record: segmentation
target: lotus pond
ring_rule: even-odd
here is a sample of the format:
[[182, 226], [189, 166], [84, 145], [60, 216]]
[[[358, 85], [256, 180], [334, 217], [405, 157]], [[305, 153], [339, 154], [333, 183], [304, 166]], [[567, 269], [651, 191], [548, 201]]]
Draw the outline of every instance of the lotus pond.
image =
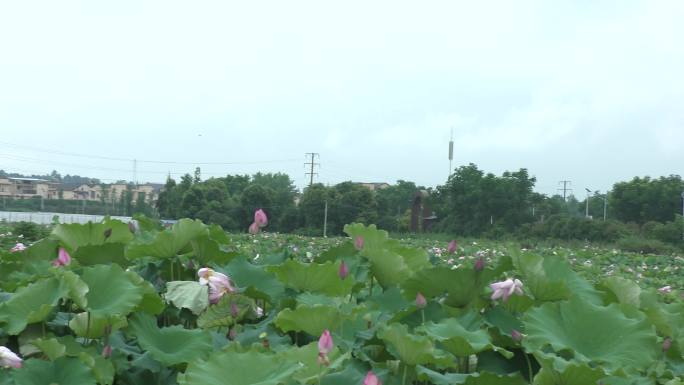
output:
[[146, 220], [133, 227], [111, 219], [100, 223], [57, 225], [48, 237], [20, 248], [0, 250], [0, 367], [0, 385], [70, 384], [168, 385], [423, 384], [567, 384], [683, 384], [684, 308], [679, 290], [684, 284], [680, 273], [682, 257], [643, 255], [593, 247], [539, 247], [527, 250], [513, 244], [475, 241], [461, 242], [452, 254], [444, 241], [391, 239], [386, 232], [356, 223], [345, 227], [346, 237], [324, 239], [264, 233], [253, 235], [224, 233], [220, 228], [185, 219], [165, 230]]

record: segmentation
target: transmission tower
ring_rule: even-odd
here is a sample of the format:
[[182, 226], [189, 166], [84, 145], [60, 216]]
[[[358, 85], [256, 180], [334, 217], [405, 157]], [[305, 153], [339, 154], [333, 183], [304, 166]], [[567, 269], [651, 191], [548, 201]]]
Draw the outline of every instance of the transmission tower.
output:
[[573, 188], [569, 188], [572, 182], [568, 180], [561, 180], [563, 181], [559, 181], [559, 185], [562, 184], [563, 186], [562, 188], [558, 188], [559, 191], [563, 191], [563, 198], [565, 202], [566, 200], [567, 192], [570, 191], [571, 193], [572, 189]]
[[310, 171], [304, 174], [310, 176], [310, 180], [309, 187], [313, 184], [313, 181], [314, 175], [318, 175], [318, 173], [314, 173], [314, 167], [316, 166], [320, 166], [320, 163], [316, 163], [315, 160], [317, 158], [321, 159], [320, 158], [318, 153], [306, 153], [306, 157], [310, 157], [310, 161], [304, 164], [310, 166]]

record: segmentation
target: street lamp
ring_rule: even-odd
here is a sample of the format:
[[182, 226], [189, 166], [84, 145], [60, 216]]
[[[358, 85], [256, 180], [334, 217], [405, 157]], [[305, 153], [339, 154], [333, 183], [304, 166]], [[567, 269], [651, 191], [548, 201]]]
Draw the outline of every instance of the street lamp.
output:
[[585, 218], [589, 218], [589, 199], [591, 191], [587, 188], [584, 189], [587, 191], [586, 205], [585, 214]]

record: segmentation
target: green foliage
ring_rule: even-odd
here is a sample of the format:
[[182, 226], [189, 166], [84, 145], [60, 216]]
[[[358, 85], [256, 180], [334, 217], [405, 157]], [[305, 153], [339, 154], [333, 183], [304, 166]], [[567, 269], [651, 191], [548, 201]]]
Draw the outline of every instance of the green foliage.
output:
[[[523, 250], [516, 244], [461, 242], [456, 255], [442, 250], [447, 243], [426, 239], [394, 240], [373, 225], [351, 224], [343, 227], [349, 238], [308, 238], [282, 234], [234, 235], [195, 220], [182, 220], [165, 231], [148, 222], [133, 234], [125, 225], [112, 220], [97, 224], [58, 226], [50, 237], [18, 253], [0, 252], [0, 343], [23, 356], [24, 366], [19, 369], [0, 369], [0, 385], [69, 383], [112, 385], [175, 384], [194, 385], [225, 384], [320, 385], [359, 384], [370, 369], [386, 384], [574, 384], [675, 384], [684, 374], [682, 355], [684, 303], [679, 290], [684, 284], [680, 273], [684, 260], [677, 256], [649, 256], [588, 247]], [[209, 304], [209, 289], [198, 282], [197, 269], [207, 266], [230, 276], [237, 292], [225, 293], [216, 304]], [[490, 284], [508, 278], [522, 280], [524, 290], [505, 300], [491, 300]], [[60, 244], [72, 250], [75, 256], [70, 265], [55, 267], [50, 264]], [[317, 341], [325, 329], [332, 334], [334, 348], [324, 356], [319, 354]], [[189, 177], [180, 182], [190, 189], [200, 183]], [[653, 290], [666, 283], [674, 287], [671, 293]], [[343, 260], [349, 271], [343, 279], [338, 273]], [[365, 239], [360, 251], [353, 246], [356, 236]], [[419, 292], [427, 299], [424, 307], [415, 301]], [[663, 352], [663, 339], [670, 338], [673, 346]], [[102, 228], [113, 228], [111, 236], [103, 238]], [[485, 266], [476, 268], [474, 262], [481, 259]], [[250, 189], [248, 182], [239, 191]]]
[[172, 365], [191, 362], [198, 358], [206, 357], [212, 349], [211, 335], [199, 329], [191, 330], [186, 330], [181, 325], [176, 325], [164, 328], [157, 328], [156, 321], [152, 316], [141, 314], [135, 314], [129, 321], [129, 332], [137, 338], [137, 341], [141, 348], [147, 351], [157, 360], [165, 365]]

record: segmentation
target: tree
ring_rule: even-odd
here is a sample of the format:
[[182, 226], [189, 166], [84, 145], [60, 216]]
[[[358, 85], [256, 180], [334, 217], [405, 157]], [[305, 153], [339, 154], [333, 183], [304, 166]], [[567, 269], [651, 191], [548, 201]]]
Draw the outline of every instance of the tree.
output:
[[531, 203], [535, 197], [532, 190], [536, 181], [535, 177], [530, 177], [526, 169], [521, 169], [516, 172], [506, 172], [500, 177], [490, 173], [486, 174], [471, 163], [466, 166], [459, 167], [449, 178], [446, 185], [437, 187], [439, 201], [437, 205], [441, 208], [443, 218], [440, 222], [438, 227], [442, 230], [454, 232], [465, 235], [478, 235], [496, 228], [510, 232], [523, 223], [532, 221]]
[[671, 175], [667, 177], [661, 177], [657, 179], [635, 177], [630, 182], [620, 182], [615, 184], [609, 198], [609, 205], [612, 209], [612, 213], [620, 220], [642, 224], [648, 221], [666, 222], [674, 220], [676, 214], [681, 213], [681, 194], [684, 189], [684, 182], [679, 175]]

